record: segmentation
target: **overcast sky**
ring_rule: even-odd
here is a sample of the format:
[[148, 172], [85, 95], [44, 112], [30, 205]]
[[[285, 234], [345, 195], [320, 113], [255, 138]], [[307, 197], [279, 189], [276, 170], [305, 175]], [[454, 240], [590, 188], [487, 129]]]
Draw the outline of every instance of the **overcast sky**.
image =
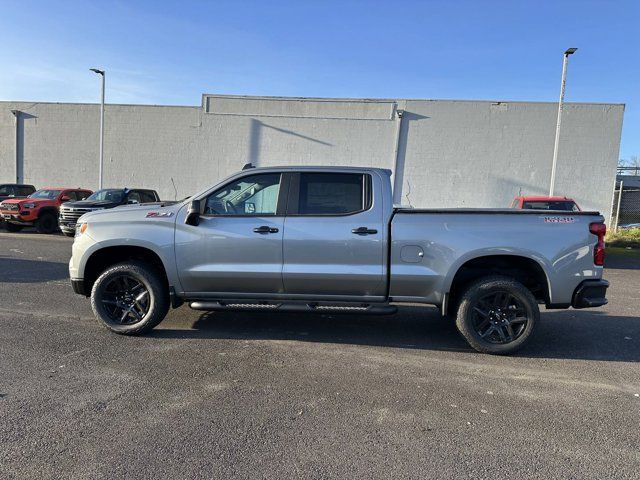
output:
[[202, 93], [328, 97], [463, 99], [558, 101], [562, 52], [569, 47], [580, 48], [570, 61], [566, 101], [626, 103], [621, 153], [623, 159], [640, 153], [640, 1], [391, 1], [242, 1], [178, 2], [144, 1], [117, 2], [0, 0], [0, 100], [25, 100], [71, 102], [96, 102], [100, 96], [98, 78], [87, 69], [94, 66], [107, 69], [107, 103], [198, 105]]

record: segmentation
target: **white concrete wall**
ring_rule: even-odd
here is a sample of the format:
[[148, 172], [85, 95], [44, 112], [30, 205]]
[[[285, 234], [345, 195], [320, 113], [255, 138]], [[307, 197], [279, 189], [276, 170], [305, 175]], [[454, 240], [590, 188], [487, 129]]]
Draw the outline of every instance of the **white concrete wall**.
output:
[[[172, 199], [176, 196], [170, 179], [174, 179], [179, 199], [220, 180], [250, 161], [257, 165], [358, 165], [394, 168], [397, 108], [405, 109], [399, 143], [399, 165], [404, 167], [402, 202], [419, 207], [505, 207], [521, 188], [524, 194], [546, 194], [548, 190], [557, 104], [549, 103], [464, 101], [284, 99], [204, 95], [201, 107], [107, 105], [105, 116], [105, 185], [156, 188], [163, 198]], [[99, 105], [25, 102], [0, 102], [0, 181], [15, 180], [14, 119], [10, 109], [22, 110], [21, 158], [24, 168], [24, 181], [37, 187], [61, 185], [97, 187]], [[584, 208], [599, 210], [608, 216], [620, 142], [624, 105], [570, 104], [566, 106], [558, 161], [557, 193], [574, 197]]]

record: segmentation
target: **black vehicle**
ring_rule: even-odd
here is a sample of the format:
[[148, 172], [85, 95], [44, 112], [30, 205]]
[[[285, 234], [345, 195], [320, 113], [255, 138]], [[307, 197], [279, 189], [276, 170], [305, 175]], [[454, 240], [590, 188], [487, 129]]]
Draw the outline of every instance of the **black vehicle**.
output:
[[59, 226], [63, 233], [68, 236], [73, 236], [75, 233], [75, 227], [78, 219], [86, 213], [93, 211], [112, 208], [122, 205], [133, 204], [151, 203], [160, 201], [157, 191], [145, 189], [134, 189], [124, 188], [122, 189], [105, 189], [99, 190], [94, 193], [85, 200], [66, 203], [60, 207], [59, 216]]
[[20, 198], [25, 198], [30, 195], [36, 191], [35, 187], [33, 185], [19, 184], [0, 184], [0, 202], [7, 199]]

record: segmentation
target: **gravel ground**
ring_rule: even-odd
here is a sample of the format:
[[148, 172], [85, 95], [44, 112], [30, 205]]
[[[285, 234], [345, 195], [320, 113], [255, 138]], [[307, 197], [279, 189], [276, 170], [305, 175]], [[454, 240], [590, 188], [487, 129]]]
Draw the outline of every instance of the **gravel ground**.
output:
[[130, 338], [110, 334], [93, 319], [88, 300], [72, 293], [66, 274], [72, 239], [28, 233], [0, 233], [0, 477], [7, 478], [421, 478], [640, 478], [640, 257], [610, 257], [605, 275], [612, 283], [609, 306], [591, 310], [545, 311], [533, 342], [515, 357], [497, 357], [477, 354], [468, 348], [453, 326], [431, 308], [404, 307], [396, 316], [331, 316], [261, 313], [204, 313], [178, 308], [149, 336]]

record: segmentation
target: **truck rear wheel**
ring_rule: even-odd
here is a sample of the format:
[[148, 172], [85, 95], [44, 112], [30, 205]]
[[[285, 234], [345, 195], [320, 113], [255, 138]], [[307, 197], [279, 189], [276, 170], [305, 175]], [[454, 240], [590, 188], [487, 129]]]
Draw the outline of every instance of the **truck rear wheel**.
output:
[[459, 331], [465, 338], [471, 347], [480, 352], [494, 354], [510, 354], [521, 348], [530, 338], [539, 318], [539, 308], [536, 300], [530, 291], [518, 281], [509, 277], [499, 276], [488, 276], [480, 279], [470, 285], [460, 298], [456, 320], [456, 325]]
[[170, 303], [168, 290], [163, 278], [157, 270], [150, 265], [140, 262], [131, 261], [112, 266], [103, 272], [94, 283], [91, 294], [91, 306], [98, 320], [108, 329], [118, 334], [131, 335], [146, 333], [152, 329], [162, 321], [168, 312]]
[[18, 225], [8, 222], [4, 222], [4, 226], [7, 231], [10, 232], [20, 232], [23, 228], [23, 226], [22, 225]]
[[46, 212], [41, 215], [35, 223], [35, 226], [38, 232], [38, 233], [47, 234], [53, 233], [57, 227], [57, 219], [55, 215], [50, 212]]

